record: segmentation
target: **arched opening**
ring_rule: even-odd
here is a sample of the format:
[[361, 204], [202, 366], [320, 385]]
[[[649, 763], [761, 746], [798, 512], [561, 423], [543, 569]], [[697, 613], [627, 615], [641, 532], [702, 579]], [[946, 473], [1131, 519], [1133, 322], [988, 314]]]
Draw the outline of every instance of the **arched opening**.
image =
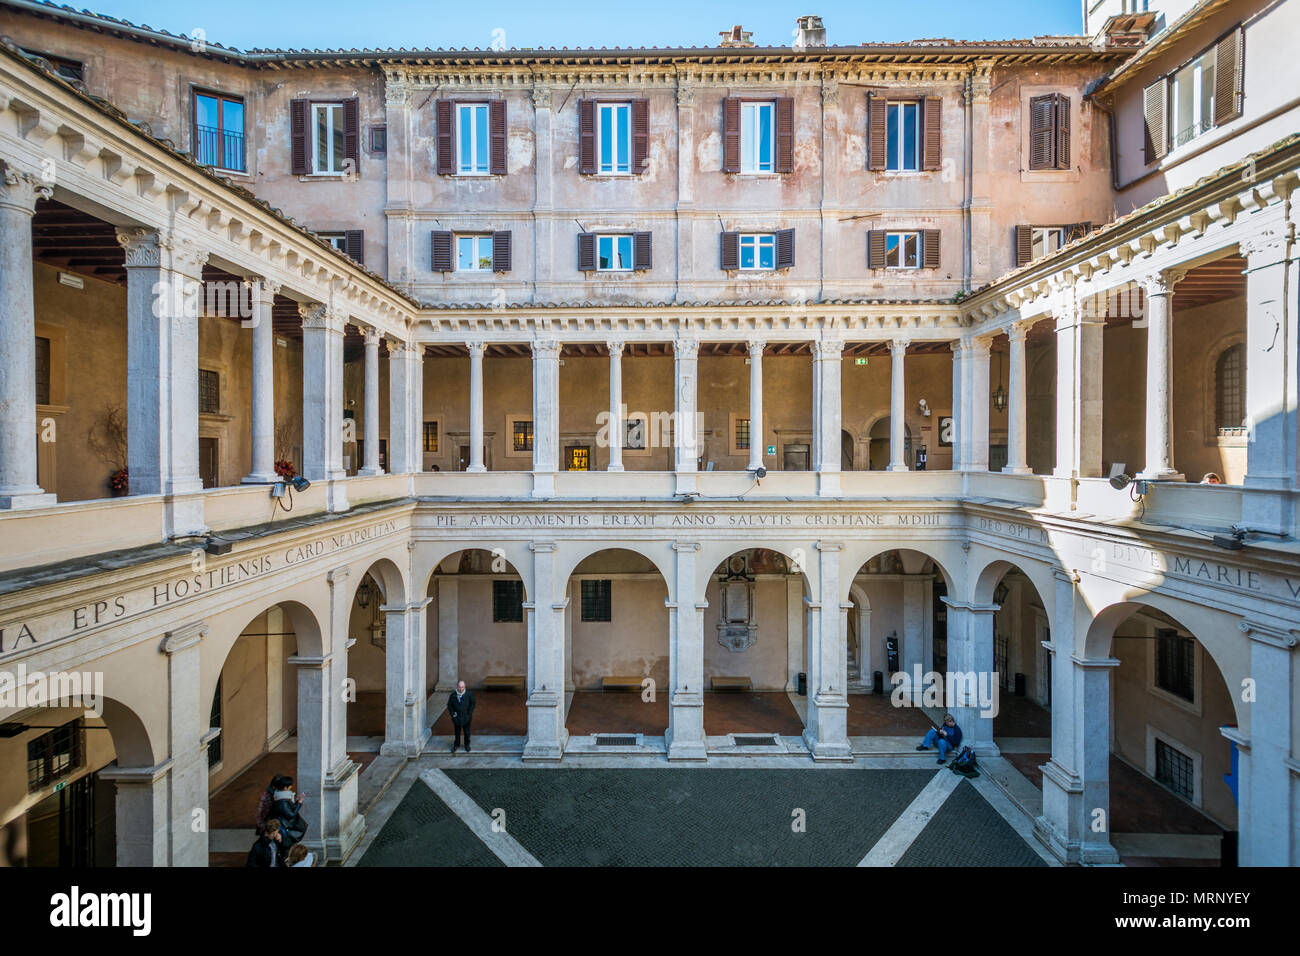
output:
[[431, 746], [450, 749], [456, 729], [446, 705], [462, 679], [476, 702], [471, 722], [472, 740], [482, 736], [523, 736], [527, 734], [528, 612], [525, 606], [532, 598], [515, 566], [499, 551], [464, 549], [450, 554], [437, 564], [427, 586], [427, 596], [432, 598], [427, 611], [425, 689], [431, 695], [426, 713], [436, 739]]
[[1050, 750], [1051, 726], [1051, 678], [1052, 656], [1043, 645], [1051, 640], [1051, 610], [1032, 578], [1020, 566], [1000, 560], [989, 565], [979, 577], [975, 591], [976, 603], [996, 605], [992, 618], [992, 665], [998, 704], [993, 720], [994, 741], [1003, 753]]
[[611, 746], [609, 738], [618, 736], [624, 745], [628, 734], [660, 739], [669, 723], [670, 656], [670, 630], [667, 581], [653, 560], [627, 549], [606, 549], [583, 558], [572, 571], [567, 583], [566, 653], [569, 669], [569, 695], [566, 725], [571, 737], [592, 735], [599, 746]]
[[841, 471], [854, 471], [855, 443], [853, 436], [846, 430], [842, 430], [841, 443], [842, 456], [841, 457]]
[[350, 646], [347, 650], [347, 674], [351, 683], [344, 698], [347, 705], [346, 730], [349, 750], [378, 752], [385, 736], [387, 692], [387, 608], [402, 605], [406, 598], [400, 570], [391, 560], [384, 559], [370, 566], [362, 575], [353, 592], [349, 614], [348, 633]]
[[[872, 426], [869, 433], [869, 469], [874, 470], [888, 470], [890, 462], [890, 416], [884, 416], [876, 421]], [[904, 460], [911, 467], [913, 463], [912, 446], [912, 436], [910, 426], [904, 424]]]

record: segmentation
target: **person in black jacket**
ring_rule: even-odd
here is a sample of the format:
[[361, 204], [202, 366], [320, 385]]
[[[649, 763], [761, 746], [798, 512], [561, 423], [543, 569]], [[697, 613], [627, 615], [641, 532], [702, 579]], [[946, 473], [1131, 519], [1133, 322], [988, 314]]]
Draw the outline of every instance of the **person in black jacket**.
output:
[[285, 855], [283, 851], [281, 828], [278, 819], [269, 819], [261, 828], [259, 837], [249, 851], [246, 862], [246, 867], [275, 868], [285, 866]]
[[282, 774], [273, 781], [274, 788], [272, 805], [268, 817], [268, 822], [277, 821], [281, 831], [281, 850], [285, 853], [305, 836], [307, 825], [300, 812], [304, 801], [293, 792], [293, 778]]
[[450, 753], [454, 754], [461, 741], [462, 730], [464, 737], [464, 748], [467, 753], [471, 752], [470, 739], [470, 726], [475, 704], [474, 694], [466, 689], [465, 681], [461, 680], [457, 685], [457, 689], [449, 695], [447, 709], [451, 717], [455, 730], [455, 737]]

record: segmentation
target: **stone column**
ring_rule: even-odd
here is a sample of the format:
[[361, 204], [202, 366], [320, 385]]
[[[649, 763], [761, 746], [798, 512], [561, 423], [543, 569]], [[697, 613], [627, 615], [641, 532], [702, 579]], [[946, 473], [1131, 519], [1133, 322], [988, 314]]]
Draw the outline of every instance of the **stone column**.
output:
[[700, 543], [676, 541], [672, 544], [676, 558], [673, 601], [668, 602], [670, 617], [670, 724], [665, 735], [668, 760], [703, 760], [707, 757], [706, 741], [703, 728], [704, 614], [708, 604], [703, 595], [696, 595], [697, 554], [700, 549]]
[[699, 340], [680, 335], [674, 342], [675, 399], [673, 432], [677, 494], [692, 493], [697, 489], [696, 474], [698, 469], [699, 443], [697, 412], [697, 381]]
[[968, 393], [963, 406], [969, 408], [967, 420], [966, 445], [968, 452], [966, 459], [966, 469], [973, 471], [988, 471], [989, 461], [990, 375], [990, 345], [987, 339], [972, 339], [966, 351], [967, 365], [962, 381]]
[[435, 577], [437, 585], [438, 637], [438, 678], [434, 692], [450, 694], [455, 689], [459, 680], [459, 576], [452, 574], [440, 574]]
[[[411, 212], [413, 207], [411, 188], [416, 179], [411, 173], [413, 148], [412, 89], [407, 74], [385, 71], [385, 90], [386, 154], [383, 162], [386, 192], [384, 207], [387, 224], [388, 277], [396, 284], [405, 285], [411, 281], [414, 265], [414, 249]], [[390, 471], [396, 472], [391, 463], [394, 440], [390, 434]]]
[[381, 753], [405, 756], [417, 756], [427, 740], [429, 731], [426, 719], [425, 649], [426, 645], [424, 622], [430, 597], [415, 602], [388, 604], [381, 608], [386, 614], [386, 703], [385, 740]]
[[953, 354], [952, 365], [953, 382], [952, 387], [952, 470], [959, 471], [965, 469], [965, 458], [969, 453], [965, 432], [968, 417], [963, 404], [966, 393], [966, 350], [964, 342], [959, 339], [951, 341], [950, 346]]
[[622, 395], [622, 359], [624, 344], [622, 340], [612, 340], [607, 343], [609, 354], [609, 420], [608, 424], [609, 448], [608, 471], [619, 472], [623, 471], [622, 453], [626, 430], [624, 424], [624, 409]]
[[927, 575], [908, 575], [903, 583], [903, 626], [900, 638], [899, 661], [902, 669], [913, 676], [917, 667], [926, 672], [930, 667], [924, 667], [925, 622], [932, 612], [927, 596]]
[[813, 466], [818, 474], [818, 495], [832, 497], [840, 496], [841, 436], [841, 363], [844, 341], [837, 337], [825, 337], [812, 343], [816, 369], [814, 404], [816, 408], [816, 461]]
[[[198, 318], [202, 297], [202, 269], [208, 254], [187, 240], [145, 229], [117, 229], [117, 239], [124, 249], [127, 276], [128, 376], [128, 466], [131, 493], [185, 496], [203, 489], [198, 470]], [[175, 535], [204, 531], [201, 499], [171, 502], [167, 533]]]
[[565, 677], [566, 671], [564, 631], [564, 615], [567, 609], [567, 599], [555, 600], [555, 542], [535, 541], [528, 545], [534, 556], [533, 578], [531, 591], [532, 601], [525, 606], [531, 621], [529, 630], [528, 735], [523, 754], [523, 760], [560, 760], [569, 737], [565, 725]]
[[1009, 349], [1008, 442], [1008, 460], [1002, 472], [1013, 474], [1030, 474], [1031, 470], [1027, 463], [1027, 357], [1026, 340], [1029, 322], [1014, 322], [1008, 330]]
[[0, 161], [0, 341], [4, 341], [5, 357], [0, 369], [0, 423], [0, 510], [37, 507], [55, 504], [55, 496], [44, 492], [37, 481], [35, 347], [32, 241], [32, 223], [37, 198], [51, 198], [52, 187], [41, 182], [37, 176], [19, 172]]
[[993, 667], [993, 613], [999, 609], [997, 605], [980, 605], [952, 600], [946, 596], [943, 600], [947, 607], [947, 663], [948, 671], [946, 697], [951, 703], [949, 708], [963, 732], [963, 745], [970, 745], [979, 755], [995, 755], [999, 752], [993, 741], [991, 705], [986, 708], [980, 698], [982, 692], [997, 693]]
[[[553, 97], [551, 87], [536, 84], [533, 89], [535, 157], [533, 161], [535, 192], [533, 223], [535, 231], [533, 263], [534, 276], [533, 295], [534, 302], [552, 301], [548, 290], [551, 285], [556, 258], [553, 241], [554, 219]], [[567, 100], [567, 91], [560, 104]]]
[[755, 471], [763, 466], [764, 453], [763, 404], [763, 371], [762, 367], [765, 342], [758, 340], [750, 340], [747, 345], [750, 365], [750, 397], [749, 457], [748, 470]]
[[[992, 72], [995, 60], [977, 60], [974, 71], [969, 75], [964, 92], [968, 104], [970, 129], [969, 148], [963, 143], [961, 150], [964, 160], [970, 166], [968, 211], [970, 241], [964, 245], [969, 257], [966, 271], [972, 288], [980, 288], [1000, 274], [1004, 266], [990, 262], [989, 251], [998, 246], [990, 238], [992, 231], [991, 221], [994, 208], [990, 159], [998, 153], [993, 140], [1001, 126], [991, 121]], [[999, 257], [1009, 267], [1013, 264]]]
[[1243, 485], [1252, 490], [1242, 500], [1242, 524], [1283, 534], [1297, 534], [1295, 492], [1300, 483], [1300, 390], [1296, 342], [1300, 341], [1300, 323], [1292, 294], [1300, 284], [1300, 259], [1288, 257], [1284, 231], [1280, 225], [1241, 243], [1240, 250], [1247, 261], [1245, 372], [1246, 382], [1247, 469]]
[[841, 542], [818, 541], [815, 546], [818, 552], [818, 591], [808, 637], [808, 683], [807, 718], [803, 738], [815, 760], [850, 760], [851, 752], [847, 737], [847, 694], [846, 613], [853, 605], [840, 600], [840, 557], [843, 547]]
[[1077, 478], [1077, 415], [1079, 388], [1079, 345], [1078, 336], [1079, 310], [1072, 296], [1064, 299], [1054, 306], [1053, 314], [1056, 338], [1055, 419], [1055, 457], [1053, 475], [1060, 478]]
[[416, 420], [411, 394], [417, 388], [422, 388], [421, 347], [412, 344], [389, 341], [389, 472], [397, 475], [422, 471], [421, 423]]
[[364, 465], [358, 472], [362, 475], [378, 475], [384, 473], [379, 464], [379, 346], [381, 333], [373, 327], [364, 327], [363, 332], [365, 350], [364, 413]]
[[552, 497], [555, 493], [555, 476], [559, 469], [559, 360], [561, 345], [556, 339], [540, 339], [532, 342], [533, 364], [533, 457], [534, 497]]
[[343, 344], [346, 313], [318, 303], [300, 305], [303, 337], [303, 390], [304, 418], [303, 475], [313, 481], [327, 481], [327, 506], [330, 511], [346, 511], [348, 506], [342, 461], [343, 397]]
[[909, 470], [905, 447], [905, 419], [906, 411], [904, 366], [906, 351], [909, 343], [907, 339], [902, 337], [891, 340], [891, 393], [890, 416], [890, 471], [905, 471]]
[[1291, 711], [1296, 689], [1293, 678], [1296, 631], [1290, 627], [1243, 619], [1237, 626], [1250, 640], [1250, 674], [1255, 680], [1255, 700], [1250, 705], [1250, 736], [1244, 743], [1247, 756], [1239, 761], [1239, 865], [1291, 867], [1299, 863], [1300, 839], [1297, 835], [1297, 819], [1300, 815], [1300, 762], [1293, 754], [1294, 741]]
[[481, 473], [485, 471], [483, 450], [484, 446], [484, 415], [483, 364], [486, 342], [466, 342], [470, 357], [470, 461], [467, 472]]
[[803, 670], [804, 656], [804, 619], [806, 615], [803, 597], [803, 583], [801, 575], [792, 575], [786, 578], [786, 597], [787, 619], [786, 625], [787, 643], [787, 679], [785, 690], [789, 693], [797, 692], [797, 676]]
[[[693, 238], [695, 203], [694, 191], [695, 179], [695, 163], [677, 161], [677, 188], [675, 217], [676, 235], [675, 252], [676, 274], [674, 300], [679, 302], [691, 296], [683, 290], [689, 288], [694, 276], [693, 250], [694, 244]], [[676, 97], [676, 151], [678, 156], [693, 156], [695, 151], [694, 130], [694, 77], [678, 71]]]
[[281, 285], [263, 278], [252, 277], [247, 280], [253, 313], [249, 322], [252, 330], [251, 441], [252, 450], [250, 474], [243, 479], [243, 483], [254, 484], [272, 483], [280, 479], [275, 470], [275, 410], [273, 304]]
[[[117, 867], [164, 867], [171, 864], [170, 847], [169, 791], [170, 760], [159, 765], [146, 767], [123, 767], [113, 764], [96, 773], [97, 780], [113, 782], [115, 789], [115, 835]], [[206, 846], [206, 832], [203, 837]]]
[[167, 705], [168, 709], [167, 742], [171, 762], [170, 783], [170, 866], [208, 866], [208, 828], [194, 828], [197, 810], [205, 820], [208, 813], [207, 710], [200, 701], [200, 642], [208, 630], [206, 623], [198, 622], [167, 633], [158, 650], [167, 656]]
[[1074, 458], [1078, 477], [1100, 477], [1103, 473], [1103, 416], [1104, 384], [1103, 377], [1105, 314], [1097, 315], [1094, 306], [1081, 306], [1078, 313], [1077, 366], [1076, 377], [1078, 392], [1075, 410], [1075, 424], [1076, 446]]
[[1141, 284], [1146, 296], [1147, 318], [1146, 443], [1146, 458], [1144, 467], [1137, 477], [1159, 480], [1182, 481], [1185, 477], [1175, 469], [1173, 461], [1172, 374], [1173, 348], [1172, 309], [1173, 287], [1186, 273], [1170, 269], [1144, 278]]

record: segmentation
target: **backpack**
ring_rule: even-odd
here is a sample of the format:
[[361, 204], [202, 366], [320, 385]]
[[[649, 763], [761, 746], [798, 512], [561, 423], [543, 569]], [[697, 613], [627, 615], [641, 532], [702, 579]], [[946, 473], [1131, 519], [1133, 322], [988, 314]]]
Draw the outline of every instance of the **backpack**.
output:
[[951, 768], [953, 772], [968, 777], [974, 777], [979, 775], [976, 756], [971, 747], [967, 746], [962, 748], [956, 759], [952, 762]]

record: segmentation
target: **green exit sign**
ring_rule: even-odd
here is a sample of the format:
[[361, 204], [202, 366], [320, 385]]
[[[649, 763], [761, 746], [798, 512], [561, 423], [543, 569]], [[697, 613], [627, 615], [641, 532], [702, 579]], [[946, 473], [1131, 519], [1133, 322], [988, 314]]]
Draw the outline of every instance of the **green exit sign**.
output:
[[868, 363], [868, 359], [865, 357], [856, 357], [855, 360], [855, 366], [866, 366]]
[[66, 787], [66, 781], [62, 781], [55, 785], [52, 792], [56, 793], [62, 790]]

